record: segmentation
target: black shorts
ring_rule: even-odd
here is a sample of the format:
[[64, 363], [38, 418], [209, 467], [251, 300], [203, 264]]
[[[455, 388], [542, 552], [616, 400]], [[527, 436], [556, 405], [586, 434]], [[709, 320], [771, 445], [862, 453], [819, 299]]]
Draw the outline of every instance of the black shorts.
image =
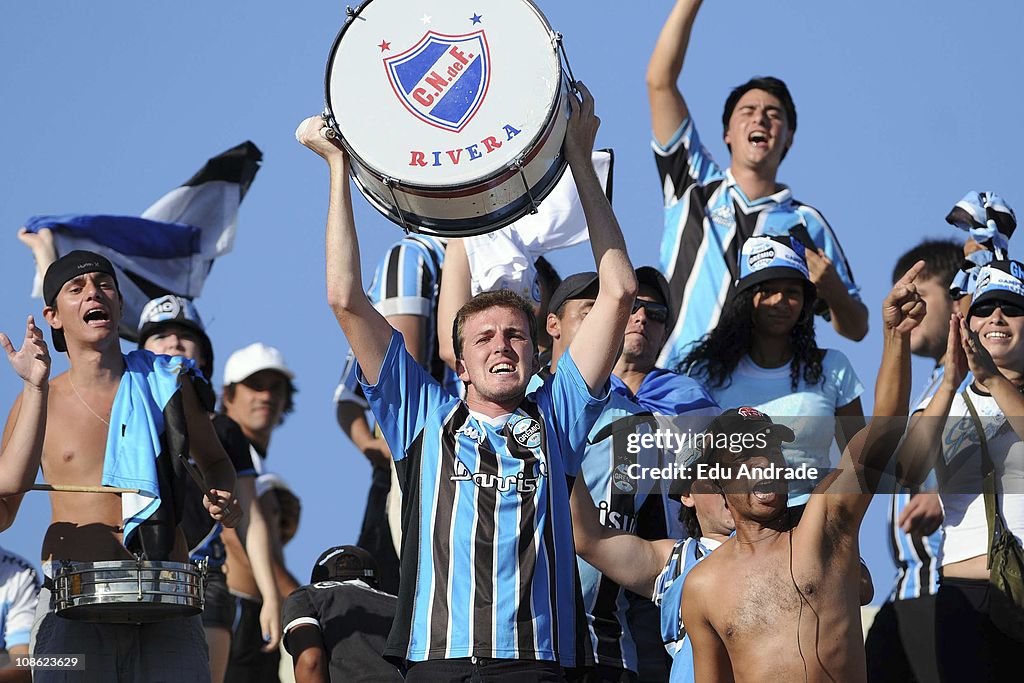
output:
[[471, 681], [483, 683], [562, 683], [566, 680], [562, 668], [555, 662], [546, 661], [469, 658], [444, 660], [430, 660], [412, 663], [406, 676], [406, 682], [453, 683], [467, 683]]
[[262, 652], [263, 640], [259, 619], [262, 603], [239, 597], [237, 601], [237, 616], [232, 637], [230, 656], [224, 683], [279, 683], [278, 672], [281, 652], [277, 649], [269, 653]]
[[202, 614], [202, 622], [204, 627], [218, 627], [231, 631], [236, 613], [236, 598], [229, 592], [226, 581], [226, 577], [219, 567], [210, 571], [207, 577], [204, 608]]
[[936, 647], [940, 680], [944, 683], [959, 683], [963, 681], [1005, 681], [1020, 680], [1020, 653], [1023, 643], [1015, 641], [998, 629], [988, 616], [994, 589], [988, 580], [980, 580], [942, 577], [935, 607], [936, 633]]

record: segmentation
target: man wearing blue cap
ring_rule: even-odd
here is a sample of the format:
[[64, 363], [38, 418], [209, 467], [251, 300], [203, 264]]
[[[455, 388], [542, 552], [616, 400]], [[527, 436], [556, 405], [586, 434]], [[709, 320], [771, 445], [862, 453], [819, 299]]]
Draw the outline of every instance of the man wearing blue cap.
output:
[[[645, 458], [660, 459], [658, 451], [630, 459], [613, 444], [616, 424], [634, 415], [680, 416], [699, 430], [720, 411], [712, 396], [694, 379], [654, 365], [672, 323], [667, 282], [656, 269], [645, 266], [636, 269], [639, 291], [624, 333], [622, 350], [611, 377], [613, 396], [590, 435], [581, 473], [592, 501], [601, 507], [600, 523], [651, 539], [682, 536], [683, 530], [679, 522], [680, 502], [667, 496], [656, 486], [635, 486], [622, 478], [620, 469]], [[623, 589], [581, 558], [579, 569], [598, 668], [585, 681], [630, 680], [656, 680], [665, 678], [669, 666], [658, 628], [657, 608], [646, 598]], [[551, 371], [556, 371], [558, 360], [575, 337], [581, 320], [586, 317], [598, 294], [598, 278], [595, 272], [583, 272], [567, 277], [551, 296], [547, 326], [553, 341]]]

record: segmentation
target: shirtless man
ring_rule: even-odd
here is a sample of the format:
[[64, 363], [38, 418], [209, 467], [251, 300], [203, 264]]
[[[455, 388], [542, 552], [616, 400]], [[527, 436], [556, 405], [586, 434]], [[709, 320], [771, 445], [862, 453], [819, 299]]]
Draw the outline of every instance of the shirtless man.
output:
[[[809, 502], [795, 527], [789, 518], [784, 482], [753, 478], [739, 466], [754, 468], [785, 464], [779, 444], [768, 440], [757, 448], [713, 448], [708, 461], [724, 468], [718, 481], [735, 522], [736, 534], [689, 573], [683, 592], [683, 620], [692, 641], [697, 681], [866, 681], [866, 669], [859, 610], [860, 577], [858, 543], [859, 527], [881, 475], [905, 427], [910, 385], [910, 333], [922, 320], [925, 308], [914, 283], [925, 265], [918, 261], [894, 287], [883, 304], [884, 346], [876, 387], [874, 420], [851, 440], [836, 469], [822, 481]], [[737, 429], [743, 416], [737, 416], [727, 431]]]
[[[44, 279], [44, 317], [52, 329], [54, 349], [68, 352], [70, 369], [51, 381], [42, 419], [36, 421], [35, 437], [42, 440], [42, 468], [50, 484], [97, 485], [103, 481], [106, 452], [120, 447], [107, 441], [112, 419], [134, 425], [138, 423], [128, 411], [118, 411], [115, 399], [125, 377], [132, 384], [147, 384], [136, 375], [161, 375], [149, 352], [137, 351], [127, 357], [121, 354], [117, 332], [123, 306], [114, 270], [108, 260], [91, 252], [73, 251], [51, 264]], [[95, 624], [56, 618], [47, 588], [42, 589], [33, 650], [35, 655], [86, 653], [85, 669], [100, 680], [157, 680], [172, 670], [174, 678], [201, 681], [210, 679], [200, 617], [149, 624]], [[43, 540], [41, 555], [45, 569], [62, 560], [85, 562], [133, 559], [128, 547], [150, 551], [148, 559], [187, 562], [185, 536], [175, 526], [172, 544], [158, 542], [165, 525], [149, 524], [158, 518], [174, 525], [173, 514], [166, 514], [170, 501], [164, 499], [140, 526], [125, 518], [119, 493], [51, 493], [52, 521]], [[199, 401], [190, 374], [177, 367], [152, 380], [180, 392], [191, 452], [209, 488], [204, 503], [213, 518], [234, 527], [242, 513], [234, 498], [234, 472]], [[14, 402], [3, 435], [4, 450], [20, 426], [22, 408], [28, 404], [23, 395]], [[22, 496], [0, 500], [11, 520], [15, 517]], [[36, 671], [37, 680], [61, 680], [62, 671]]]

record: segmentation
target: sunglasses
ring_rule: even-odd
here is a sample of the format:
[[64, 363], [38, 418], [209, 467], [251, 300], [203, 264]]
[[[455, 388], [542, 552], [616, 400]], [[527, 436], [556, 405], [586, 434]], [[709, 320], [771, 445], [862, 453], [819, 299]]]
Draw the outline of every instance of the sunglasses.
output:
[[632, 313], [636, 313], [640, 308], [644, 308], [646, 317], [653, 322], [664, 323], [668, 320], [669, 310], [667, 306], [663, 304], [655, 302], [637, 299], [633, 302]]
[[996, 300], [983, 303], [971, 309], [970, 315], [985, 318], [991, 316], [997, 308], [1001, 310], [1004, 317], [1014, 318], [1024, 316], [1024, 308], [1011, 303]]

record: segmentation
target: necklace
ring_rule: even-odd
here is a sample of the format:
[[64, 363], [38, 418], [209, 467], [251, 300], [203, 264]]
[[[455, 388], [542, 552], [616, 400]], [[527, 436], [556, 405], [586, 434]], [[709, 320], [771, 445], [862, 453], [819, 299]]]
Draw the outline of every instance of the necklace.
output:
[[111, 423], [95, 412], [79, 393], [71, 377], [70, 373], [68, 373], [68, 379], [74, 393], [78, 399], [87, 409], [92, 415], [109, 427]]

